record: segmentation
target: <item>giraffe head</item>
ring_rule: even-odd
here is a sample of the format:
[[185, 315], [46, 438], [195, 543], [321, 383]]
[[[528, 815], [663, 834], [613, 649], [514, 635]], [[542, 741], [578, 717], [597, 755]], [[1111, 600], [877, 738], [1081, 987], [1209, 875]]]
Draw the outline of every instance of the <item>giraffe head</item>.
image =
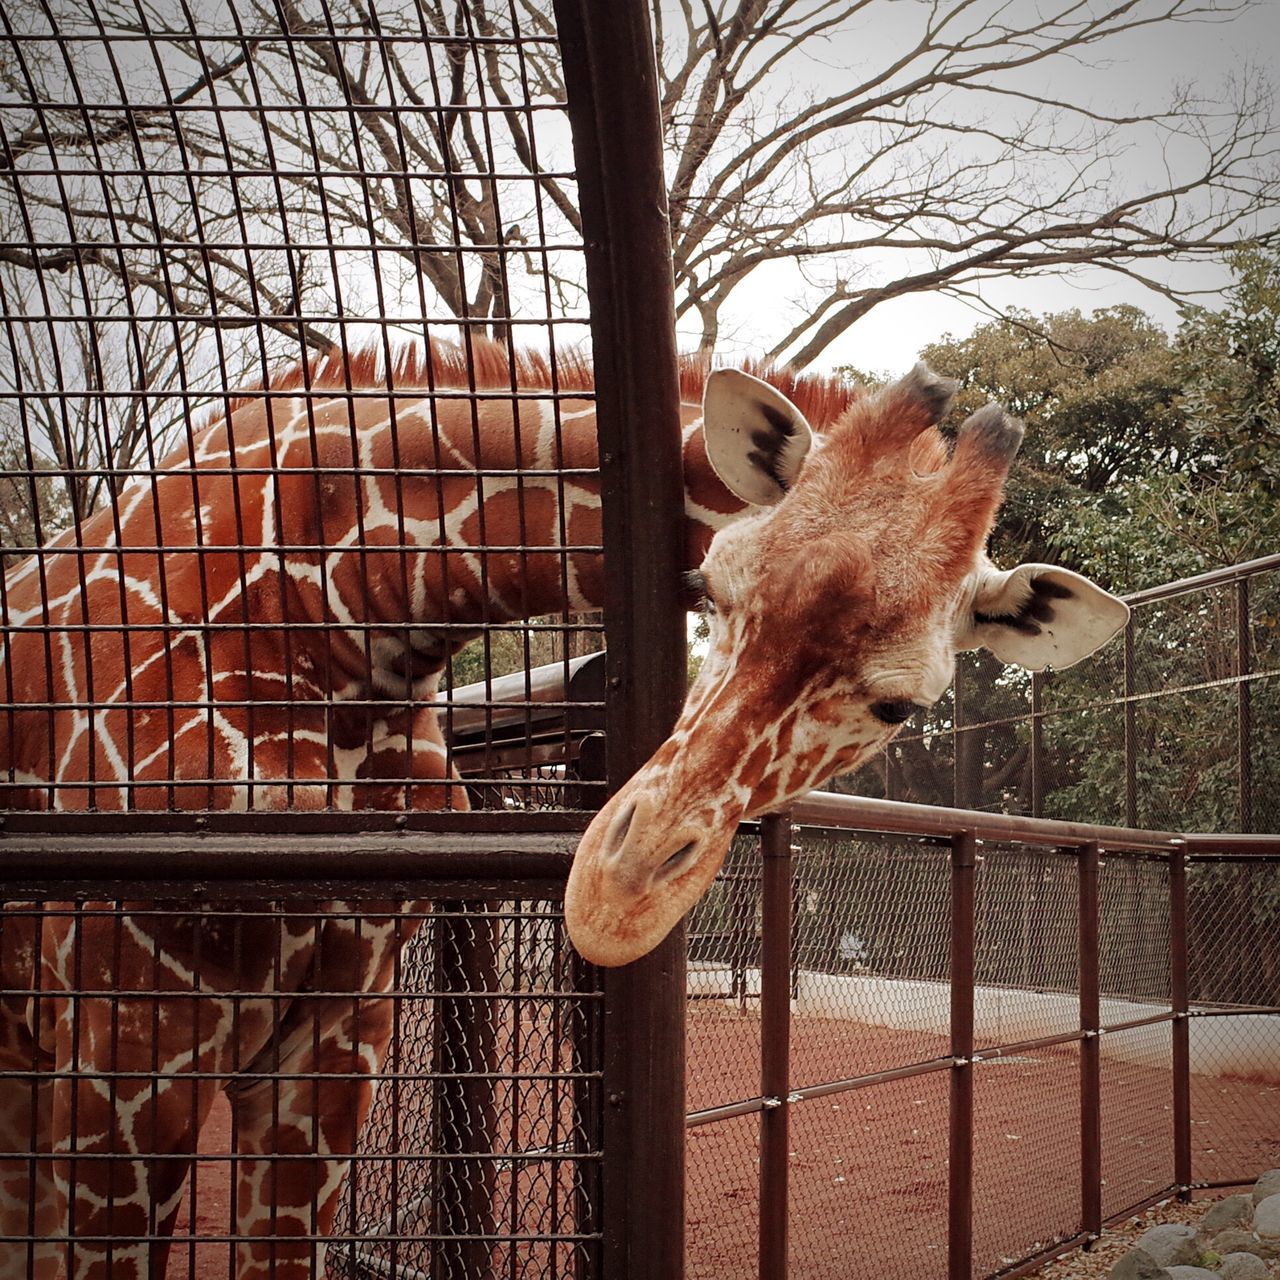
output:
[[752, 505], [749, 514], [717, 533], [690, 585], [710, 613], [710, 649], [672, 735], [599, 813], [580, 841], [567, 889], [566, 916], [571, 938], [584, 957], [606, 966], [626, 963], [650, 951], [705, 891], [720, 866], [739, 820], [781, 807], [839, 771], [851, 770], [886, 744], [914, 711], [935, 702], [951, 682], [956, 651], [981, 647], [1032, 670], [1070, 666], [1103, 645], [1127, 619], [1127, 606], [1078, 575], [1042, 564], [997, 572], [984, 550], [1024, 428], [993, 403], [964, 422], [951, 450], [937, 429], [956, 387], [921, 366], [879, 394], [856, 402], [819, 437], [780, 392], [740, 371], [719, 371], [709, 376], [704, 402], [704, 431], [709, 459], [728, 488]]

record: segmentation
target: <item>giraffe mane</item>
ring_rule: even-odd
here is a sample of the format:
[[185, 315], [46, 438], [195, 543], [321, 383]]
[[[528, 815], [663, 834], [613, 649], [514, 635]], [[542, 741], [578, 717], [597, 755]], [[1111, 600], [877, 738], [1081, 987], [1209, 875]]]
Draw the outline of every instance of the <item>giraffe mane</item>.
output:
[[[556, 352], [554, 363], [548, 353], [532, 348], [515, 349], [486, 338], [473, 337], [468, 345], [432, 339], [429, 344], [409, 343], [389, 349], [373, 342], [345, 352], [337, 346], [322, 356], [286, 367], [264, 385], [233, 394], [225, 408], [230, 414], [267, 392], [368, 390], [385, 387], [394, 392], [424, 391], [436, 387], [494, 389], [517, 387], [527, 390], [591, 391], [594, 387], [594, 370], [589, 356], [577, 346]], [[819, 431], [825, 430], [866, 393], [861, 387], [839, 375], [801, 373], [758, 360], [744, 360], [733, 366], [769, 382], [789, 398]], [[711, 363], [706, 356], [692, 354], [679, 357], [680, 398], [687, 403], [700, 404]]]

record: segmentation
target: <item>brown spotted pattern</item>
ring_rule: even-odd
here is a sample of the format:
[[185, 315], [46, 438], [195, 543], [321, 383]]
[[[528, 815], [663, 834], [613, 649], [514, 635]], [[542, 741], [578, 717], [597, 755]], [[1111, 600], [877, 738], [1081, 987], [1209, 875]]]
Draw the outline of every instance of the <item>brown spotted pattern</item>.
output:
[[[477, 343], [466, 353], [441, 347], [381, 371], [372, 355], [297, 370], [241, 400], [103, 509], [7, 574], [2, 597], [0, 780], [8, 809], [221, 809], [463, 807], [466, 797], [446, 776], [444, 744], [431, 701], [448, 656], [487, 624], [601, 606], [603, 579], [591, 370], [581, 360], [546, 362]], [[314, 922], [151, 915], [140, 902], [122, 916], [99, 907], [8, 911], [0, 937], [3, 990], [22, 993], [0, 1003], [0, 1071], [40, 1073], [38, 1087], [0, 1090], [0, 1151], [39, 1151], [40, 1160], [0, 1159], [0, 1235], [33, 1235], [45, 1244], [0, 1247], [0, 1278], [131, 1280], [161, 1276], [197, 1133], [219, 1087], [227, 1087], [240, 1156], [298, 1156], [238, 1162], [235, 1195], [239, 1280], [293, 1280], [323, 1271], [323, 1249], [289, 1237], [325, 1233], [390, 1034], [388, 988], [406, 929], [391, 903]], [[704, 368], [690, 363], [681, 376], [690, 566], [744, 509], [709, 469], [698, 424]], [[854, 398], [839, 382], [777, 378], [820, 426]], [[364, 994], [326, 1000], [306, 993], [325, 988]], [[262, 1069], [299, 1078], [253, 1080]], [[70, 1257], [57, 1236], [78, 1238]], [[704, 681], [704, 700], [722, 696]]]

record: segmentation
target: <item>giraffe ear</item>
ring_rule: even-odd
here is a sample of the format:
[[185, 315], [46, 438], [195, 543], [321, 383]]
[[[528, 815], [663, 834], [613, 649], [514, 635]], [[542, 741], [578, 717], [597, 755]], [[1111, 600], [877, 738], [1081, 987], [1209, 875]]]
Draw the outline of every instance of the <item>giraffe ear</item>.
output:
[[958, 640], [957, 649], [988, 648], [999, 660], [1037, 672], [1051, 666], [1058, 671], [1071, 666], [1095, 652], [1125, 626], [1129, 616], [1128, 606], [1081, 575], [1064, 569], [1042, 564], [1026, 564], [1002, 573], [988, 563], [978, 570], [979, 583], [968, 625]]
[[812, 444], [813, 434], [805, 418], [791, 401], [769, 384], [739, 370], [723, 369], [711, 372], [707, 377], [703, 405], [703, 434], [708, 458], [717, 476], [734, 495], [748, 503], [761, 506], [776, 504], [791, 486]]

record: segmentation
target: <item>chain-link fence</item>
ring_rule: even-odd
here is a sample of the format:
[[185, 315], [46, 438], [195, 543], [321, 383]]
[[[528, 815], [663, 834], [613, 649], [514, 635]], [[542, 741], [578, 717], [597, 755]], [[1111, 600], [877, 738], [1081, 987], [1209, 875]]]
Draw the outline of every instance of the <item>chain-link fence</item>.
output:
[[792, 1277], [846, 1277], [851, 1271], [896, 1280], [1014, 1275], [1098, 1234], [1104, 1222], [1193, 1187], [1245, 1183], [1280, 1161], [1280, 986], [1264, 935], [1280, 897], [1280, 838], [1259, 838], [1247, 849], [1210, 836], [1185, 844], [1176, 837], [814, 795], [796, 807], [792, 837], [740, 833], [719, 880], [691, 917], [689, 1037], [689, 1275], [728, 1276], [725, 1259], [757, 1246], [762, 1261], [786, 1257]]
[[1132, 614], [1123, 645], [1116, 643], [1070, 670], [1035, 676], [1009, 668], [984, 654], [959, 655], [955, 685], [931, 710], [918, 730], [909, 725], [882, 755], [836, 786], [846, 792], [915, 802], [1156, 829], [1263, 832], [1280, 829], [1280, 748], [1269, 729], [1280, 717], [1280, 555], [1130, 595]]
[[[0, 1110], [0, 1195], [27, 1212], [8, 1217], [0, 1247], [5, 1275], [130, 1275], [213, 1280], [252, 1263], [263, 1273], [343, 1277], [556, 1277], [600, 1274], [600, 992], [568, 946], [559, 909], [564, 857], [533, 859], [498, 899], [483, 854], [431, 883], [433, 852], [425, 849], [370, 877], [316, 883], [327, 870], [318, 858], [302, 859], [268, 891], [259, 878], [211, 886], [177, 863], [146, 903], [113, 899], [119, 882], [94, 883], [92, 858], [70, 856], [79, 896], [56, 902], [6, 872], [0, 948], [24, 980], [5, 991], [6, 1018], [31, 1009], [31, 1026], [49, 1033], [8, 1039], [1, 1063], [8, 1102]], [[62, 1115], [65, 1139], [51, 1143], [44, 1127]], [[193, 939], [200, 949], [198, 966], [178, 962]], [[403, 897], [415, 877], [423, 899]]]

